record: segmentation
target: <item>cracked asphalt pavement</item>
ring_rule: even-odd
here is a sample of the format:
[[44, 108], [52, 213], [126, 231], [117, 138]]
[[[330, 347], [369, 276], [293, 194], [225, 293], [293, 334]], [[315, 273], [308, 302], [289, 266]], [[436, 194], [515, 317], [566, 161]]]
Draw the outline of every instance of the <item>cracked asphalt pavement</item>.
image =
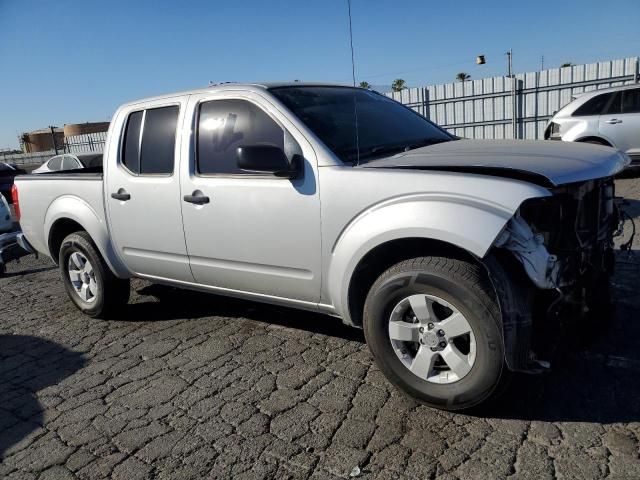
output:
[[[373, 364], [360, 331], [343, 327], [337, 318], [178, 290], [135, 280], [131, 304], [116, 321], [86, 319], [68, 301], [57, 271], [49, 260], [30, 257], [9, 265], [7, 276], [0, 279], [0, 477], [10, 479], [60, 478], [114, 479], [239, 478], [348, 478], [352, 472], [357, 478], [518, 479], [586, 478], [640, 479], [640, 290], [640, 251], [634, 258], [620, 252], [614, 281], [616, 310], [613, 326], [592, 332], [593, 342], [580, 346], [559, 332], [559, 346], [550, 375], [518, 378], [497, 404], [471, 414], [446, 413], [421, 406], [392, 388]], [[629, 199], [629, 213], [637, 219], [640, 215], [640, 179], [618, 180], [618, 193]], [[633, 248], [640, 250], [639, 238]]]

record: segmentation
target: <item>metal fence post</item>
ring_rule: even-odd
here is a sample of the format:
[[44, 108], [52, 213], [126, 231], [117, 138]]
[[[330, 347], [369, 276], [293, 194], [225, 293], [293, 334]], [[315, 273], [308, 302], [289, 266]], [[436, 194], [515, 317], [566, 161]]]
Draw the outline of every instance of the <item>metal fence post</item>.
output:
[[423, 87], [423, 110], [425, 118], [430, 119], [429, 97], [429, 92], [427, 87]]
[[534, 102], [534, 139], [538, 139], [539, 135], [538, 134], [538, 127], [539, 105], [539, 93], [540, 75], [540, 71], [535, 72], [535, 79]]
[[517, 99], [516, 114], [518, 134], [517, 139], [524, 139], [524, 104], [523, 106], [524, 98], [524, 80], [516, 79], [516, 91]]
[[517, 114], [516, 91], [516, 80], [514, 76], [510, 76], [511, 86], [512, 110], [511, 115], [512, 113], [512, 134], [514, 139], [517, 139]]

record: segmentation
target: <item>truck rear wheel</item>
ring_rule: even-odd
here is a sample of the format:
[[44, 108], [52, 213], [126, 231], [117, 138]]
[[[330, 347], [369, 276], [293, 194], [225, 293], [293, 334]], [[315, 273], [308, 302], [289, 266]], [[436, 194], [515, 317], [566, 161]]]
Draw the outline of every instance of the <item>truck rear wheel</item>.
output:
[[379, 367], [389, 380], [403, 391], [425, 404], [441, 409], [458, 410], [472, 407], [486, 400], [496, 391], [502, 377], [505, 362], [501, 315], [497, 299], [489, 281], [481, 267], [464, 261], [440, 257], [420, 257], [401, 262], [385, 271], [373, 285], [366, 299], [364, 311], [364, 330], [368, 345]]
[[77, 232], [67, 236], [63, 241], [59, 253], [59, 265], [66, 291], [73, 302], [84, 314], [96, 318], [105, 318], [116, 311], [128, 302], [130, 293], [130, 282], [116, 277], [107, 266], [88, 233], [84, 232]]

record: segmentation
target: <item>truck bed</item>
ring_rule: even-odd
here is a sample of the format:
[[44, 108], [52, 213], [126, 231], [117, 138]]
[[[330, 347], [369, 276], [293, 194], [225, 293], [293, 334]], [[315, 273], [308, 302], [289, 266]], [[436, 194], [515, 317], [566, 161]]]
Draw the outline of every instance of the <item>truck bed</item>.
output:
[[[48, 239], [45, 234], [60, 215], [73, 218], [74, 209], [71, 204], [79, 199], [88, 206], [94, 217], [92, 221], [105, 226], [105, 212], [103, 194], [103, 179], [102, 166], [83, 169], [36, 174], [23, 175], [16, 178], [15, 183], [18, 191], [21, 216], [19, 225], [31, 244], [38, 252], [49, 255]], [[78, 223], [82, 224], [82, 219], [77, 218]], [[68, 209], [64, 206], [68, 203]]]

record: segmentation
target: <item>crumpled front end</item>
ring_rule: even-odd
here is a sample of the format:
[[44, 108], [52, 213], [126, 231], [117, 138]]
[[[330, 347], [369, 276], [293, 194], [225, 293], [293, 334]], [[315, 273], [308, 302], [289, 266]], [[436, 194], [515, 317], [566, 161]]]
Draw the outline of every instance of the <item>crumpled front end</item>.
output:
[[504, 316], [508, 363], [513, 370], [532, 371], [544, 363], [536, 360], [548, 355], [547, 345], [543, 345], [550, 337], [544, 328], [557, 328], [558, 321], [571, 320], [587, 322], [590, 316], [610, 315], [609, 280], [614, 268], [613, 238], [620, 226], [621, 217], [616, 204], [613, 177], [565, 185], [551, 190], [552, 196], [525, 201], [494, 242], [494, 253], [511, 262], [507, 275], [526, 277], [520, 284], [513, 282], [509, 289], [521, 288], [519, 296], [512, 292], [503, 292]]
[[613, 237], [619, 225], [620, 217], [615, 202], [615, 188], [612, 177], [562, 186], [552, 190], [553, 196], [525, 201], [498, 240], [496, 246], [508, 249], [520, 260], [530, 278], [539, 289], [568, 289], [572, 286], [582, 285], [593, 278], [612, 273], [614, 264], [613, 257]]

